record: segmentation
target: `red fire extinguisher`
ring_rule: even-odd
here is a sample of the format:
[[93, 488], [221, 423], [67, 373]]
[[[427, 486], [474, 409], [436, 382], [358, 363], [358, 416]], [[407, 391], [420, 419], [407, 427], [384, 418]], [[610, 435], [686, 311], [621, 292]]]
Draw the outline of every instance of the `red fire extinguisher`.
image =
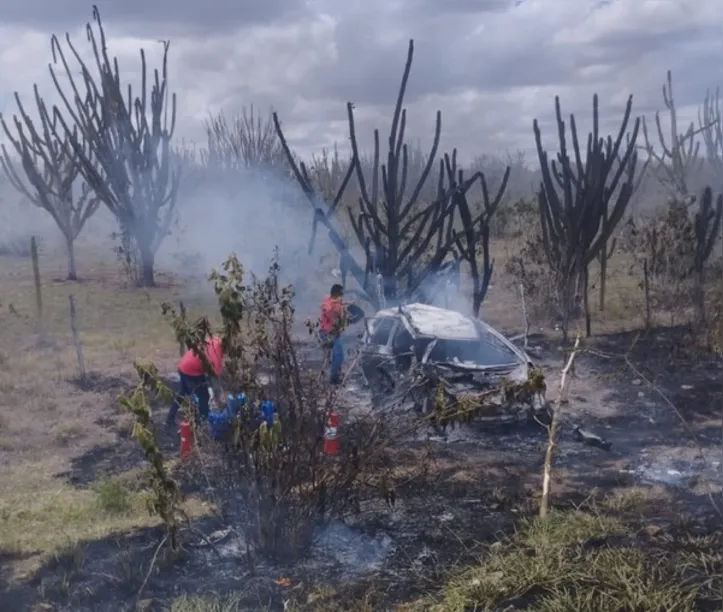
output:
[[180, 436], [180, 453], [181, 459], [186, 459], [191, 454], [193, 447], [193, 434], [190, 421], [185, 420], [181, 421], [179, 430]]
[[339, 417], [338, 413], [332, 409], [327, 414], [324, 436], [324, 450], [325, 454], [330, 456], [335, 455], [339, 452], [340, 444], [338, 437]]

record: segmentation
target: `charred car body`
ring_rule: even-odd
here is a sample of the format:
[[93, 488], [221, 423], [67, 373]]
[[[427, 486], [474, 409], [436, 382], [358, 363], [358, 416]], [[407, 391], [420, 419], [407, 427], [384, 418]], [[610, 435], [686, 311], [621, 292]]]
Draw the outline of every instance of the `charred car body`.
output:
[[[465, 420], [483, 421], [491, 425], [518, 422], [536, 416], [540, 409], [546, 410], [541, 393], [538, 399], [528, 383], [534, 366], [529, 357], [501, 334], [480, 320], [447, 309], [415, 303], [379, 311], [374, 317], [364, 319], [365, 328], [360, 349], [360, 359], [364, 377], [379, 401], [402, 402], [423, 413], [438, 413], [441, 402], [458, 418], [449, 418], [450, 422], [459, 420], [460, 407], [464, 404]], [[439, 414], [437, 425], [445, 425], [445, 415]]]

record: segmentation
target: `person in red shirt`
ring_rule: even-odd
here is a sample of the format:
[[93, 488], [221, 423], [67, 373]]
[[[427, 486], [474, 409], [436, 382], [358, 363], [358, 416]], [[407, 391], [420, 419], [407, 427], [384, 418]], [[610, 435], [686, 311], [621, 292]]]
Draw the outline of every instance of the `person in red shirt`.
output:
[[198, 400], [199, 419], [203, 420], [207, 419], [209, 411], [209, 383], [214, 387], [214, 394], [218, 401], [222, 402], [222, 391], [217, 383], [223, 366], [223, 349], [220, 337], [212, 336], [207, 340], [204, 352], [213, 369], [213, 376], [211, 381], [205, 371], [202, 359], [191, 349], [187, 350], [181, 358], [178, 364], [178, 370], [180, 381], [180, 389], [169, 410], [166, 422], [167, 426], [171, 427], [175, 426], [175, 419], [180, 406], [181, 398], [195, 395]]
[[335, 284], [331, 287], [330, 294], [322, 301], [319, 325], [319, 334], [323, 343], [331, 347], [331, 365], [330, 382], [335, 385], [341, 383], [341, 370], [344, 359], [344, 350], [341, 335], [348, 323], [345, 305], [343, 301], [344, 293], [343, 286]]

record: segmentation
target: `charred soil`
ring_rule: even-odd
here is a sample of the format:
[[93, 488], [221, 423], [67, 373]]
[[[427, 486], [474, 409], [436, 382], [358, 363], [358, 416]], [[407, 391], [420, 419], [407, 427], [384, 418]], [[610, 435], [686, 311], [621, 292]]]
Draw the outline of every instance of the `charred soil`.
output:
[[[555, 463], [553, 493], [556, 527], [545, 532], [533, 518], [537, 511], [546, 431], [536, 423], [492, 432], [471, 423], [444, 432], [425, 431], [414, 441], [400, 443], [395, 459], [398, 470], [409, 469], [410, 479], [395, 492], [395, 501], [368, 499], [342, 520], [317, 526], [311, 551], [294, 564], [257, 558], [252, 565], [232, 517], [218, 515], [216, 504], [226, 494], [198, 480], [197, 471], [177, 463], [178, 435], [163, 428], [165, 406], [155, 405], [154, 419], [163, 451], [183, 488], [190, 523], [182, 528], [183, 552], [173, 563], [153, 556], [163, 535], [162, 526], [145, 512], [144, 459], [117, 404], [118, 394], [133, 387], [132, 357], [153, 359], [165, 373], [173, 374], [178, 347], [159, 313], [159, 301], [184, 298], [182, 290], [172, 288], [127, 294], [121, 306], [114, 288], [89, 278], [82, 286], [54, 285], [46, 292], [47, 311], [58, 313], [44, 331], [52, 343], [30, 349], [1, 379], [13, 410], [3, 416], [0, 431], [3, 499], [0, 531], [2, 600], [8, 610], [238, 610], [242, 609], [375, 610], [463, 610], [474, 604], [483, 609], [546, 609], [552, 597], [586, 611], [596, 603], [560, 599], [588, 579], [603, 585], [609, 574], [561, 579], [568, 565], [558, 565], [555, 575], [545, 554], [559, 553], [559, 559], [586, 558], [607, 569], [625, 555], [640, 554], [642, 568], [651, 558], [660, 561], [658, 586], [677, 575], [669, 568], [675, 550], [684, 550], [690, 580], [701, 586], [696, 593], [672, 594], [666, 602], [684, 601], [694, 609], [720, 609], [720, 520], [711, 503], [720, 504], [720, 408], [722, 399], [720, 362], [686, 352], [685, 330], [656, 329], [647, 333], [600, 336], [588, 342], [575, 371], [569, 404], [562, 406], [563, 423]], [[90, 375], [79, 383], [66, 318], [67, 294], [72, 291], [87, 316], [81, 323]], [[545, 371], [552, 400], [565, 355], [558, 342], [545, 335], [533, 338], [538, 361]], [[610, 451], [582, 444], [572, 434], [575, 424], [610, 441]], [[17, 311], [32, 316], [32, 295], [21, 282], [12, 299]], [[25, 342], [32, 325], [19, 318], [6, 342]], [[93, 313], [112, 305], [114, 318], [95, 321]], [[542, 558], [522, 576], [520, 559]], [[640, 597], [646, 596], [635, 575], [627, 581]], [[362, 401], [367, 391], [351, 380], [350, 389]], [[36, 373], [16, 383], [19, 371]], [[417, 470], [425, 457], [427, 470]]]

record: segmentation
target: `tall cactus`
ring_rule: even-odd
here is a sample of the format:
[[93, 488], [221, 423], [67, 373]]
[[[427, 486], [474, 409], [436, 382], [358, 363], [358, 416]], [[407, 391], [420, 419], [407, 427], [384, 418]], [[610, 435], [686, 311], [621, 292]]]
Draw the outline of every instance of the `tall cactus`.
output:
[[78, 142], [83, 150], [90, 156], [85, 139], [78, 135], [76, 127], [62, 139], [57, 139], [57, 117], [52, 117], [35, 84], [34, 95], [39, 118], [39, 128], [26, 111], [17, 92], [15, 98], [19, 114], [13, 117], [14, 131], [10, 128], [4, 116], [0, 113], [0, 125], [20, 160], [21, 172], [17, 169], [14, 161], [5, 145], [1, 145], [0, 165], [13, 187], [23, 195], [27, 201], [47, 211], [53, 218], [65, 239], [68, 264], [67, 280], [78, 280], [74, 248], [76, 240], [86, 223], [99, 207], [99, 200], [92, 193], [87, 184], [83, 182], [78, 191], [79, 158], [70, 145], [70, 137]]
[[117, 59], [109, 55], [104, 27], [97, 6], [93, 6], [94, 29], [91, 23], [86, 24], [87, 37], [92, 48], [94, 75], [66, 33], [66, 43], [79, 66], [81, 78], [78, 83], [77, 70], [71, 67], [57, 37], [51, 37], [51, 48], [56, 67], [63, 71], [67, 78], [62, 86], [55, 67], [50, 66], [51, 77], [62, 101], [63, 112], [55, 106], [52, 115], [60, 126], [53, 130], [60, 140], [67, 140], [66, 150], [77, 156], [77, 164], [80, 174], [99, 200], [111, 211], [118, 221], [123, 234], [131, 240], [140, 257], [139, 285], [154, 286], [155, 257], [162, 242], [167, 236], [173, 219], [180, 180], [180, 167], [177, 154], [170, 148], [176, 117], [176, 94], [168, 94], [168, 55], [170, 42], [163, 40], [163, 54], [160, 68], [154, 71], [152, 84], [149, 88], [145, 52], [141, 50], [141, 67], [140, 90], [134, 98], [131, 86], [122, 83]]
[[635, 119], [633, 130], [622, 149], [632, 109], [632, 95], [628, 99], [617, 138], [599, 136], [598, 98], [596, 94], [593, 98], [593, 130], [588, 136], [586, 156], [582, 157], [574, 115], [570, 115], [570, 130], [574, 159], [568, 151], [565, 123], [562, 118], [559, 97], [554, 98], [560, 148], [556, 160], [550, 160], [542, 145], [541, 132], [536, 118], [533, 126], [542, 175], [538, 198], [541, 224], [542, 242], [547, 261], [556, 279], [563, 335], [566, 341], [570, 318], [578, 304], [579, 294], [586, 286], [588, 266], [606, 245], [613, 231], [620, 221], [634, 190], [637, 156], [635, 144], [640, 126], [640, 118]]
[[[459, 259], [468, 263], [472, 280], [472, 314], [477, 318], [489, 287], [494, 267], [494, 261], [490, 253], [490, 222], [501, 201], [507, 186], [511, 170], [509, 166], [505, 170], [496, 195], [491, 199], [484, 173], [480, 177], [482, 195], [481, 212], [473, 218], [465, 191], [460, 190], [453, 195], [461, 223], [462, 231], [458, 232], [452, 230]], [[461, 170], [457, 171], [456, 150], [452, 157], [445, 155], [444, 162], [450, 184], [463, 183], [463, 175]], [[482, 262], [478, 261], [481, 250]]]
[[690, 188], [689, 181], [691, 173], [699, 171], [702, 166], [703, 160], [699, 157], [700, 143], [695, 137], [703, 130], [702, 126], [696, 130], [694, 123], [690, 122], [685, 132], [678, 132], [678, 119], [673, 90], [672, 74], [670, 70], [666, 73], [666, 82], [662, 87], [663, 100], [669, 116], [669, 138], [665, 137], [659, 111], [655, 115], [655, 123], [660, 152], [657, 151], [650, 138], [645, 120], [643, 118], [642, 127], [645, 149], [648, 156], [654, 163], [652, 168], [658, 180], [669, 192], [674, 199], [685, 200], [690, 194]]
[[715, 91], [708, 90], [701, 109], [699, 109], [698, 123], [705, 147], [705, 153], [706, 159], [716, 173], [717, 177], [723, 177], [723, 99], [720, 88], [716, 88]]
[[[319, 223], [326, 227], [332, 241], [340, 253], [343, 281], [349, 271], [375, 307], [386, 301], [399, 302], [412, 297], [427, 301], [430, 297], [425, 290], [440, 273], [446, 258], [453, 256], [456, 244], [461, 240], [469, 245], [483, 239], [483, 224], [496, 207], [491, 200], [481, 216], [462, 215], [460, 194], [465, 194], [482, 175], [477, 172], [466, 178], [456, 171], [448, 172], [449, 158], [440, 160], [436, 196], [426, 200], [422, 195], [435, 162], [441, 133], [441, 112], [437, 113], [431, 152], [424, 158], [419, 178], [412, 183], [410, 176], [410, 152], [405, 142], [406, 114], [403, 103], [413, 58], [414, 44], [410, 39], [402, 80], [393, 113], [386, 154], [382, 156], [379, 131], [374, 130], [374, 145], [370, 186], [364, 174], [356, 135], [353, 103], [346, 104], [353, 160], [332, 202], [326, 204], [315, 190], [305, 164], [296, 162], [283, 134], [278, 117], [274, 113], [274, 123], [289, 162], [298, 181], [314, 209], [312, 241]], [[358, 181], [360, 194], [359, 203], [361, 210], [346, 209], [354, 235], [366, 258], [363, 265], [354, 258], [347, 244], [335, 229], [334, 218], [345, 188], [355, 172]], [[378, 275], [382, 278], [383, 296], [373, 290], [369, 281]], [[456, 217], [462, 223], [463, 231], [458, 235], [454, 233]], [[506, 187], [506, 180], [495, 200], [500, 199]], [[472, 242], [463, 239], [469, 232]], [[477, 274], [477, 267], [473, 265], [472, 274]]]
[[704, 287], [705, 279], [705, 266], [719, 237], [723, 215], [723, 193], [718, 195], [714, 202], [713, 189], [708, 185], [699, 201], [699, 207], [695, 214], [693, 225], [695, 241], [693, 261], [694, 285], [694, 300], [698, 316], [699, 323], [705, 324], [706, 320]]

